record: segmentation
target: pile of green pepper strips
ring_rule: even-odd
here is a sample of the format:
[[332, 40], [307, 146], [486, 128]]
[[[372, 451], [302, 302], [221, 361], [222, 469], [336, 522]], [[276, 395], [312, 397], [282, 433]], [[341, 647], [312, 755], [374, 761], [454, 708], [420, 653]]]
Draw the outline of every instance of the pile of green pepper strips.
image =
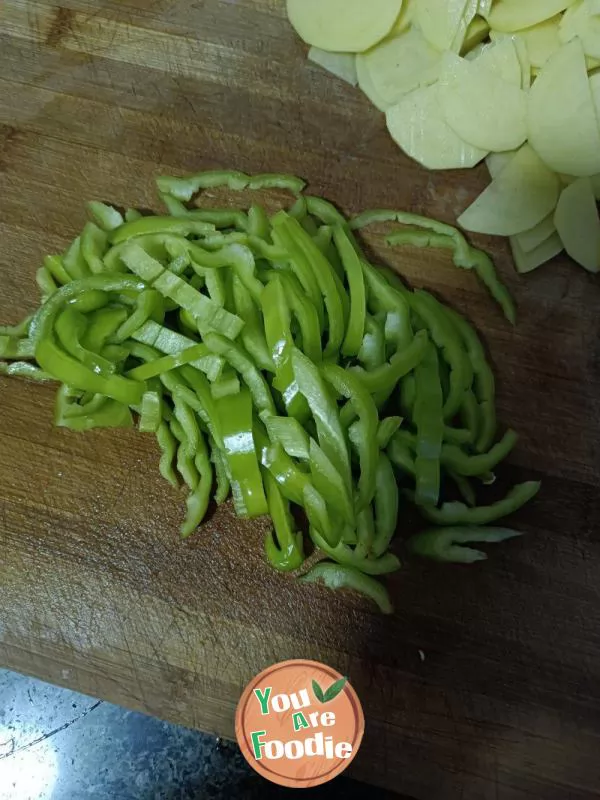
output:
[[[189, 536], [204, 519], [211, 496], [220, 504], [232, 493], [235, 510], [242, 518], [270, 514], [274, 529], [265, 540], [266, 558], [279, 571], [300, 570], [305, 560], [305, 538], [290, 509], [302, 509], [312, 544], [328, 558], [315, 564], [301, 579], [362, 592], [388, 613], [392, 607], [385, 587], [373, 577], [396, 571], [401, 562], [388, 550], [397, 526], [401, 482], [423, 516], [437, 526], [413, 537], [408, 544], [414, 553], [444, 561], [472, 562], [486, 555], [463, 544], [476, 541], [494, 543], [518, 534], [513, 531], [485, 526], [518, 509], [538, 492], [538, 482], [516, 485], [502, 501], [477, 507], [474, 485], [494, 481], [493, 469], [513, 448], [517, 436], [510, 430], [497, 442], [494, 378], [480, 340], [468, 321], [423, 290], [409, 290], [392, 271], [371, 265], [352, 232], [375, 222], [396, 221], [406, 226], [387, 237], [388, 243], [448, 248], [457, 266], [475, 270], [512, 323], [516, 310], [488, 255], [471, 247], [459, 231], [445, 224], [404, 212], [372, 211], [347, 220], [326, 200], [303, 195], [304, 182], [292, 176], [210, 172], [184, 178], [160, 177], [157, 182], [168, 216], [143, 216], [131, 209], [124, 214], [100, 202], [88, 204], [92, 219], [63, 255], [48, 256], [37, 274], [43, 302], [36, 314], [15, 327], [0, 329], [0, 373], [59, 382], [55, 424], [75, 430], [132, 426], [134, 410], [141, 431], [155, 433], [161, 452], [160, 473], [176, 487], [182, 479], [189, 489], [182, 536]], [[246, 211], [187, 207], [197, 193], [220, 185], [233, 190], [288, 189], [297, 197], [292, 207], [270, 216], [256, 203]], [[442, 481], [452, 481], [465, 502], [441, 502]]]

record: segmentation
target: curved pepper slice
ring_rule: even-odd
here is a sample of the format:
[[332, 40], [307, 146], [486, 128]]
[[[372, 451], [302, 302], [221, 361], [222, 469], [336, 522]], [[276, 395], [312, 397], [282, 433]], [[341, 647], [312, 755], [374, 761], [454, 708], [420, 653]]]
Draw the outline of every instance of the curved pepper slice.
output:
[[521, 533], [512, 529], [470, 526], [459, 526], [444, 528], [433, 528], [417, 534], [408, 541], [408, 548], [414, 554], [440, 562], [462, 563], [467, 564], [487, 559], [487, 554], [476, 549], [462, 546], [467, 543], [498, 543], [513, 538], [521, 536]]
[[268, 470], [264, 470], [264, 481], [269, 511], [274, 526], [275, 540], [272, 530], [267, 533], [265, 539], [265, 550], [268, 560], [275, 568], [281, 571], [292, 571], [300, 567], [304, 560], [303, 538], [301, 532], [295, 532], [293, 525], [293, 519], [289, 509], [289, 502], [284, 499], [276, 481]]
[[437, 351], [430, 344], [423, 359], [415, 371], [416, 390], [413, 417], [417, 431], [415, 467], [416, 471], [416, 479], [415, 502], [419, 505], [437, 505], [439, 499], [441, 475], [440, 470], [440, 460], [444, 431], [442, 386], [440, 382]]
[[323, 583], [328, 589], [348, 589], [356, 592], [374, 601], [382, 612], [386, 614], [393, 614], [393, 606], [386, 588], [378, 581], [367, 575], [362, 574], [358, 569], [329, 562], [319, 562], [307, 573], [299, 578], [302, 582], [311, 583]]

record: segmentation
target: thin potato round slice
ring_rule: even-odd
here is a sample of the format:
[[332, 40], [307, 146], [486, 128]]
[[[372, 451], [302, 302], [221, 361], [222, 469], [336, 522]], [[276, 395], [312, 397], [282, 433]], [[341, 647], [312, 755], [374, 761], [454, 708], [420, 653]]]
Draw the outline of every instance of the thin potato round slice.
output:
[[466, 230], [494, 235], [511, 236], [527, 231], [539, 223], [555, 209], [560, 190], [560, 182], [557, 176], [547, 168], [530, 146], [525, 144], [501, 171], [488, 187], [458, 219], [459, 224]]
[[550, 237], [556, 234], [556, 227], [554, 223], [554, 214], [552, 213], [541, 222], [529, 230], [517, 235], [513, 237], [518, 243], [524, 252], [531, 252], [537, 248]]
[[527, 138], [526, 118], [527, 106], [526, 95], [520, 87], [510, 84], [488, 70], [479, 66], [477, 62], [463, 59], [446, 52], [442, 64], [439, 96], [446, 121], [460, 138], [481, 149], [498, 152], [518, 148]]
[[353, 86], [358, 84], [356, 65], [356, 58], [354, 54], [346, 53], [333, 53], [319, 49], [320, 48], [311, 47], [308, 54], [308, 59], [342, 80]]
[[368, 73], [377, 96], [390, 105], [394, 105], [406, 94], [417, 88], [435, 83], [439, 76], [441, 56], [425, 39], [417, 28], [410, 28], [408, 31], [386, 39], [366, 53], [357, 56]]
[[376, 90], [362, 54], [356, 55], [356, 66], [358, 82], [359, 87], [371, 102], [380, 111], [384, 112], [393, 105], [383, 99]]
[[559, 36], [559, 28], [560, 16], [556, 16], [531, 28], [520, 32], [518, 35], [524, 40], [532, 67], [537, 68], [543, 67], [548, 60], [561, 46], [561, 42]]
[[421, 30], [428, 42], [440, 52], [451, 49], [461, 25], [462, 20], [468, 4], [468, 0], [415, 0], [414, 20]]
[[579, 177], [592, 175], [600, 172], [600, 130], [581, 42], [577, 38], [564, 46], [549, 59], [532, 86], [529, 95], [527, 119], [529, 142], [549, 167], [557, 172], [569, 174]]
[[301, 38], [310, 45], [334, 52], [362, 52], [373, 46], [387, 35], [394, 25], [401, 11], [402, 0], [325, 0], [287, 0], [287, 11], [291, 23]]
[[461, 140], [447, 124], [443, 117], [437, 96], [436, 85], [415, 90], [404, 96], [398, 104], [388, 110], [386, 117], [389, 132], [405, 153], [422, 165], [430, 169], [451, 169], [472, 167], [485, 157], [486, 151], [474, 147]]
[[571, 184], [562, 191], [555, 213], [554, 220], [558, 233], [566, 251], [573, 259], [587, 270], [594, 273], [600, 271], [600, 221], [592, 184], [589, 178], [580, 178]]
[[489, 24], [492, 29], [504, 32], [513, 32], [532, 27], [558, 14], [574, 4], [575, 0], [501, 0], [495, 3], [488, 18]]
[[501, 37], [496, 39], [493, 44], [485, 48], [477, 60], [476, 64], [489, 70], [505, 81], [518, 87], [522, 87], [523, 77], [523, 71], [520, 59], [517, 50], [517, 46], [514, 37], [507, 35], [501, 35]]
[[586, 56], [598, 59], [600, 55], [600, 3], [596, 0], [584, 0], [579, 5], [573, 6], [565, 13], [560, 23], [559, 34], [561, 42], [568, 42], [576, 37], [580, 38]]

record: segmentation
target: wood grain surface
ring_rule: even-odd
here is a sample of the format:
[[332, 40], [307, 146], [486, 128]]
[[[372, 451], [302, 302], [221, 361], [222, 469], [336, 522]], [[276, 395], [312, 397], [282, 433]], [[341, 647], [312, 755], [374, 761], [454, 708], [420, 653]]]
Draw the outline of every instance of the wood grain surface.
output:
[[[364, 705], [367, 723], [364, 745], [352, 768], [353, 775], [424, 800], [589, 800], [600, 797], [600, 281], [562, 259], [523, 280], [514, 274], [504, 242], [483, 239], [519, 302], [519, 323], [511, 330], [473, 275], [453, 269], [445, 255], [408, 249], [390, 253], [375, 235], [367, 240], [382, 260], [394, 265], [413, 285], [426, 286], [469, 315], [485, 336], [497, 372], [501, 417], [523, 436], [502, 479], [543, 478], [541, 496], [512, 521], [528, 534], [495, 550], [489, 562], [465, 568], [411, 562], [389, 582], [397, 610], [392, 619], [379, 616], [360, 600], [300, 586], [268, 569], [261, 552], [264, 525], [242, 523], [224, 509], [187, 543], [177, 539], [183, 498], [159, 478], [153, 438], [131, 432], [72, 433], [52, 428], [53, 389], [0, 378], [0, 664], [205, 731], [232, 736], [235, 704], [249, 678], [275, 661], [295, 657], [320, 659], [349, 676]], [[93, 198], [157, 209], [152, 180], [156, 174], [227, 166], [249, 171], [292, 171], [308, 178], [311, 188], [350, 212], [374, 206], [396, 206], [452, 221], [486, 183], [485, 170], [427, 173], [404, 157], [387, 136], [383, 119], [358, 92], [305, 62], [305, 49], [286, 22], [283, 0], [25, 0], [2, 0], [0, 15], [0, 319], [14, 323], [38, 302], [34, 275], [43, 255], [60, 249], [83, 227], [85, 200]], [[415, 520], [403, 515], [401, 530], [409, 531]]]

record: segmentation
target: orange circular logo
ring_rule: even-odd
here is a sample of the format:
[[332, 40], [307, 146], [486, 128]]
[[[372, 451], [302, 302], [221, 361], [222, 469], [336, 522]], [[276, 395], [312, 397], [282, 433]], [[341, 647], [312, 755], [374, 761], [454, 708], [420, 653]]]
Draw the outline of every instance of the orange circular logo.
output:
[[236, 734], [239, 745], [246, 759], [255, 770], [273, 783], [292, 788], [310, 788], [330, 781], [344, 770], [356, 755], [364, 734], [364, 716], [358, 696], [345, 677], [326, 665], [309, 660], [292, 660], [279, 663], [261, 672], [246, 688], [238, 704], [236, 715]]

